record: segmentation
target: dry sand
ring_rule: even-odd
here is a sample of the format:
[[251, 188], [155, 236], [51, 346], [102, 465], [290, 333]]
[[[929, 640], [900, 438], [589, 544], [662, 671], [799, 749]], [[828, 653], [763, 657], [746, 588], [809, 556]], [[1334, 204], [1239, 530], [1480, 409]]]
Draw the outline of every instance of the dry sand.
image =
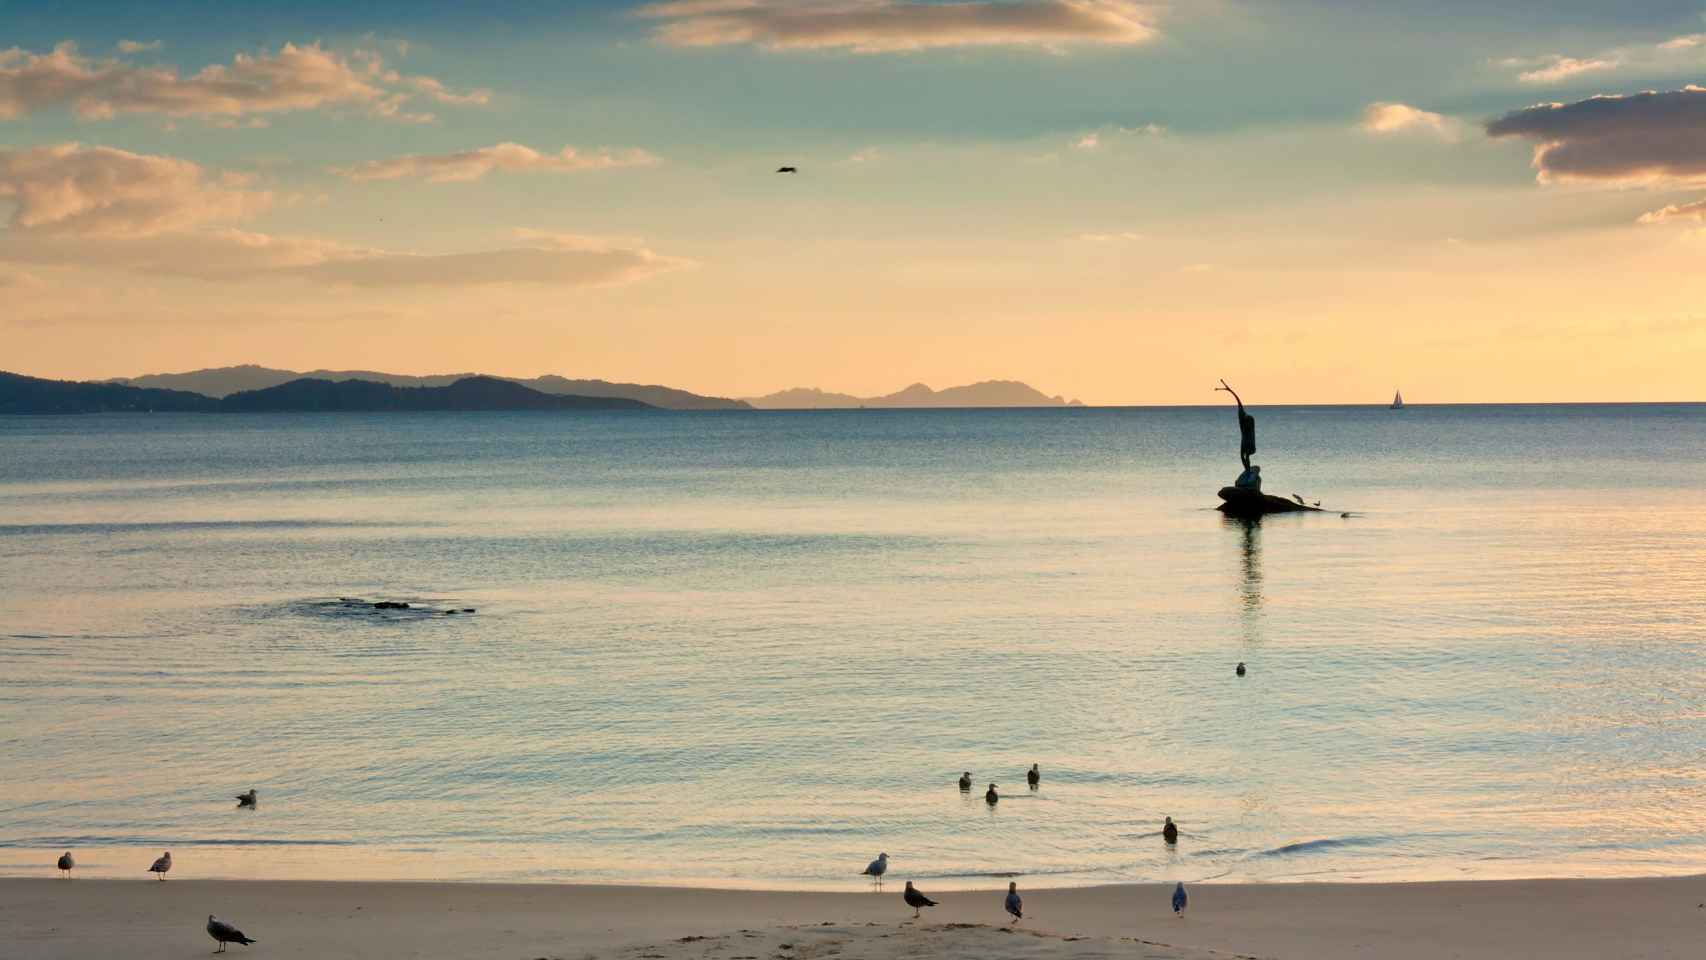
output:
[[934, 956], [956, 960], [1105, 957], [1201, 960], [1212, 957], [1345, 958], [1691, 958], [1706, 956], [1706, 877], [1657, 879], [1502, 881], [1437, 883], [1198, 885], [1187, 917], [1174, 918], [1167, 904], [1170, 886], [1143, 884], [1026, 892], [1027, 921], [1015, 932], [1004, 928], [1000, 891], [958, 892], [925, 888], [943, 903], [914, 923], [893, 882], [881, 893], [785, 893], [612, 886], [182, 880], [0, 879], [0, 960], [194, 957], [214, 949], [202, 929], [208, 912], [234, 923], [260, 942], [230, 950], [263, 958], [481, 958], [575, 960], [902, 960]]

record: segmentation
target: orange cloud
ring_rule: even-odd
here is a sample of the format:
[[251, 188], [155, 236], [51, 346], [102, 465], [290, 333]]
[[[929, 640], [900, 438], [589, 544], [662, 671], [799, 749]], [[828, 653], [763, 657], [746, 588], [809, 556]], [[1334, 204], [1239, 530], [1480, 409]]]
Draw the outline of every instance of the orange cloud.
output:
[[584, 154], [569, 146], [554, 154], [546, 154], [517, 143], [506, 142], [471, 150], [439, 155], [408, 155], [387, 160], [373, 161], [337, 171], [352, 180], [365, 181], [419, 178], [432, 182], [463, 182], [477, 180], [494, 170], [510, 172], [565, 172], [656, 165], [660, 159], [644, 150], [635, 149], [613, 152], [606, 150]]
[[16, 201], [10, 224], [12, 230], [66, 236], [146, 237], [214, 222], [240, 220], [263, 210], [273, 201], [270, 192], [249, 190], [241, 179], [210, 180], [201, 166], [171, 157], [138, 154], [111, 148], [69, 143], [18, 150], [0, 150], [0, 196]]
[[1080, 44], [1131, 45], [1156, 37], [1149, 8], [1126, 0], [975, 0], [947, 3], [915, 2], [908, 0], [816, 0], [804, 3], [775, 0], [672, 0], [641, 7], [639, 15], [665, 21], [654, 33], [660, 41], [671, 46], [694, 47], [748, 44], [778, 50], [846, 49], [858, 53], [883, 53], [966, 46], [1017, 46], [1056, 47]]
[[238, 54], [229, 65], [209, 65], [193, 75], [181, 76], [175, 68], [139, 65], [118, 59], [95, 60], [81, 55], [73, 43], [65, 41], [48, 53], [33, 53], [16, 48], [0, 51], [0, 118], [13, 118], [44, 109], [67, 107], [84, 119], [104, 119], [123, 114], [153, 113], [177, 117], [195, 116], [230, 117], [258, 113], [297, 111], [344, 105], [363, 106], [376, 115], [408, 120], [432, 119], [430, 115], [406, 112], [401, 106], [418, 94], [443, 103], [485, 103], [488, 93], [453, 94], [432, 78], [403, 76], [386, 68], [377, 54], [363, 53], [347, 56], [312, 45], [285, 44], [275, 56]]

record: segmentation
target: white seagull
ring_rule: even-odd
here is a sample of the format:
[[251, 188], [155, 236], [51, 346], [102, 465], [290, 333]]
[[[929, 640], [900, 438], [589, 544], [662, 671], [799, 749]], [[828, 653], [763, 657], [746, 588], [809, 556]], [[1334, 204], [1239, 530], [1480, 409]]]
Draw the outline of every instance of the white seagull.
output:
[[879, 885], [888, 867], [888, 854], [884, 851], [875, 859], [869, 863], [861, 874], [871, 876]]

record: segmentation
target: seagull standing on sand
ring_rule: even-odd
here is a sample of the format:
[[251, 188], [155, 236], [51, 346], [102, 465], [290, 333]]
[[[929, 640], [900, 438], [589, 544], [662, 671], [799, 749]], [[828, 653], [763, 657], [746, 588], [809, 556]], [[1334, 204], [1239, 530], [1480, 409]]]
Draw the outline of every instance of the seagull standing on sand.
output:
[[1040, 772], [1037, 764], [1033, 763], [1026, 775], [1027, 781], [1030, 788], [1034, 789], [1038, 787], [1040, 782]]
[[879, 885], [888, 867], [888, 854], [884, 852], [866, 866], [862, 875], [872, 876]]
[[66, 851], [57, 861], [57, 868], [61, 871], [63, 876], [69, 877], [71, 871], [75, 865], [74, 859], [70, 851]]
[[1165, 822], [1163, 828], [1162, 833], [1164, 840], [1167, 844], [1176, 844], [1178, 837], [1178, 829], [1169, 816], [1165, 818]]
[[999, 796], [997, 792], [996, 784], [991, 783], [986, 791], [985, 798], [986, 803], [992, 806], [996, 804], [999, 800]]
[[257, 941], [246, 936], [234, 926], [219, 920], [215, 916], [210, 914], [207, 921], [206, 932], [220, 944], [216, 953], [224, 953], [228, 943], [235, 942], [246, 946]]
[[1182, 916], [1188, 902], [1188, 897], [1182, 882], [1178, 882], [1172, 895], [1171, 903], [1173, 910], [1176, 915]]
[[164, 882], [165, 874], [172, 868], [172, 860], [170, 852], [166, 851], [160, 857], [153, 862], [147, 871], [158, 874], [158, 879]]
[[246, 793], [240, 794], [235, 797], [238, 802], [239, 807], [255, 807], [257, 799], [257, 792], [255, 788], [251, 788]]
[[937, 902], [929, 898], [913, 887], [912, 881], [906, 881], [903, 897], [905, 903], [915, 909], [915, 920], [921, 916], [921, 908], [937, 906]]
[[1009, 890], [1005, 899], [1004, 908], [1013, 918], [1015, 924], [1022, 919], [1022, 900], [1016, 889], [1016, 882], [1010, 881]]
[[963, 791], [969, 791], [972, 786], [972, 780], [970, 771], [964, 771], [958, 782], [959, 789]]

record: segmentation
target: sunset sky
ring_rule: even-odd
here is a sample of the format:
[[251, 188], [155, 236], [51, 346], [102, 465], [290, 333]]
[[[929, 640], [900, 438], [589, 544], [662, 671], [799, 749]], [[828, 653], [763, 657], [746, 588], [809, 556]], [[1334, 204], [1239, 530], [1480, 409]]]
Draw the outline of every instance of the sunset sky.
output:
[[1212, 403], [1219, 376], [1258, 402], [1375, 402], [1401, 386], [1412, 402], [1706, 399], [1706, 0], [1596, 0], [1127, 3], [1115, 0], [925, 3], [894, 0], [509, 3], [501, 14], [461, 3], [0, 3], [0, 370], [79, 380], [230, 364], [601, 377], [742, 397], [800, 385], [866, 394], [1008, 377], [1092, 403]]

